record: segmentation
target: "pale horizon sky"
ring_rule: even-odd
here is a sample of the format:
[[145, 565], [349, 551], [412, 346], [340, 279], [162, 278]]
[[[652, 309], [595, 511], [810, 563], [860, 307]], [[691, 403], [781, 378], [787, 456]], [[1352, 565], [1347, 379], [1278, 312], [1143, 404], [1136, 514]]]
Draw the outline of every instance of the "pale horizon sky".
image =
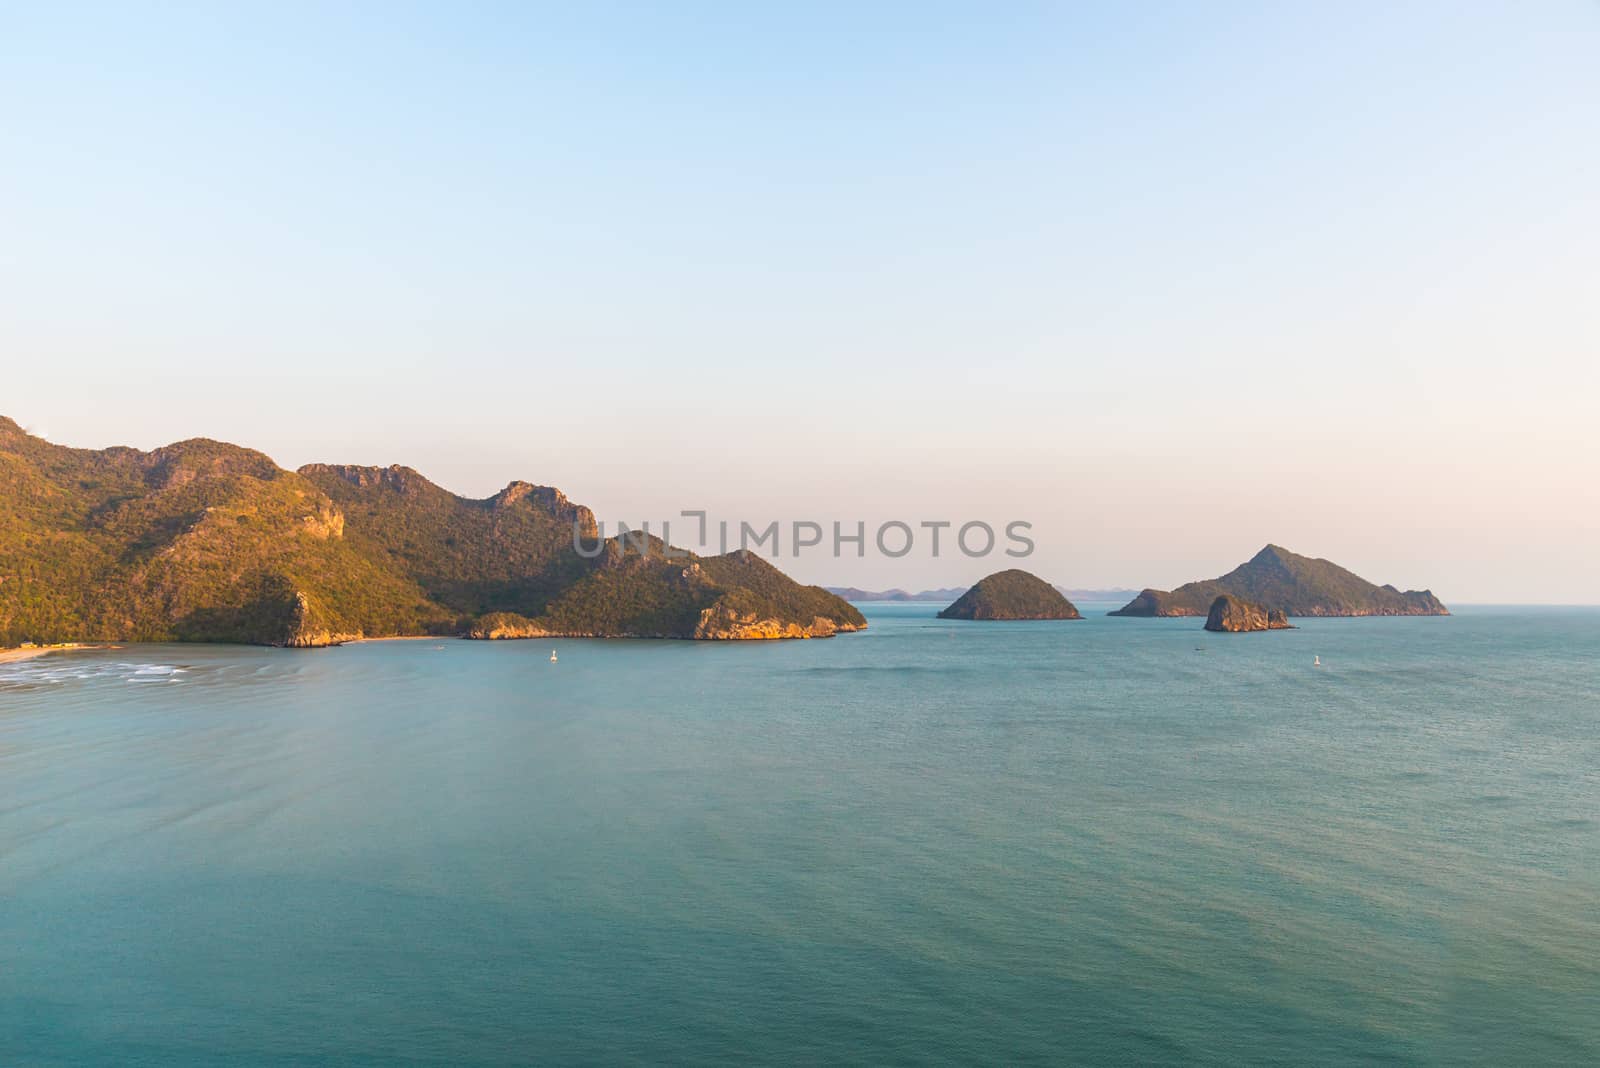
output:
[[1169, 586], [1226, 572], [1270, 541], [1451, 602], [1600, 603], [1600, 4], [1323, 5], [628, 5], [0, 5], [0, 412], [63, 445], [152, 447], [199, 435], [259, 448], [290, 469], [306, 462], [404, 463], [463, 496], [487, 496], [514, 478], [557, 486], [610, 522], [664, 519], [700, 507], [717, 520], [1031, 521], [1032, 558], [781, 559], [802, 581], [878, 588], [959, 586], [1014, 563], [1067, 586]]

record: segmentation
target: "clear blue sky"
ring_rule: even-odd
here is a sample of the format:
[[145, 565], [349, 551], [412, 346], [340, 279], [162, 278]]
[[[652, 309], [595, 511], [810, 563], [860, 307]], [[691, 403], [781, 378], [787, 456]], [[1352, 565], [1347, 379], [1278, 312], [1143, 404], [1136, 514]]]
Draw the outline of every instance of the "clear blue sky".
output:
[[[1167, 585], [1224, 571], [1270, 540], [1454, 600], [1600, 600], [1600, 4], [1144, 5], [0, 5], [0, 412], [69, 445], [154, 444], [200, 434], [253, 444], [291, 467], [309, 460], [408, 464], [458, 492], [483, 496], [513, 478], [554, 483], [611, 520], [669, 516], [696, 506], [730, 519], [1029, 519], [1040, 547], [1029, 567], [1069, 584]], [[986, 569], [970, 560], [803, 560], [788, 567], [808, 580], [915, 586], [967, 583]]]

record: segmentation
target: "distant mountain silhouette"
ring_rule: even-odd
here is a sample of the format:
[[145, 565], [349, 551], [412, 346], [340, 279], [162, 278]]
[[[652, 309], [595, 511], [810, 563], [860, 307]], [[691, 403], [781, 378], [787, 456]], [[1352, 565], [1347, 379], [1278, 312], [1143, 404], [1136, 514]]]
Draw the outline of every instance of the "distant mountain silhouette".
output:
[[913, 593], [898, 588], [882, 591], [873, 591], [852, 587], [823, 587], [830, 593], [852, 602], [925, 602], [948, 603], [966, 590], [962, 587], [929, 590]]

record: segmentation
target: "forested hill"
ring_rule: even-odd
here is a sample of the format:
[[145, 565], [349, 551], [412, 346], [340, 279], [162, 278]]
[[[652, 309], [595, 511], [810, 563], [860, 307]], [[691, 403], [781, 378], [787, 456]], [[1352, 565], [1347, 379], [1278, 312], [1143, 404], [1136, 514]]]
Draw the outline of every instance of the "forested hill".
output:
[[553, 488], [515, 482], [485, 501], [457, 497], [410, 469], [314, 464], [290, 473], [259, 452], [210, 439], [193, 439], [147, 452], [125, 447], [89, 451], [54, 445], [0, 416], [0, 645], [78, 641], [222, 641], [311, 646], [369, 637], [487, 633], [484, 618], [515, 619], [521, 636], [564, 634], [720, 638], [822, 636], [866, 625], [855, 608], [815, 587], [802, 587], [764, 561], [745, 556], [669, 558], [659, 544], [644, 552], [610, 542], [591, 559], [574, 546], [574, 532], [596, 550], [594, 516]]

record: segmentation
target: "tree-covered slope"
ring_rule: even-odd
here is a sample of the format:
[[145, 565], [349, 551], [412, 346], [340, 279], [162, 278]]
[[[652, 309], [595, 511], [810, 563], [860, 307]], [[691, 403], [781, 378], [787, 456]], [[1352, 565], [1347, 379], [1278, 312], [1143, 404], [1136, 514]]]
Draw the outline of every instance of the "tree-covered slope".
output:
[[491, 498], [480, 500], [459, 497], [435, 485], [411, 468], [313, 464], [301, 468], [299, 474], [328, 496], [344, 517], [345, 541], [386, 570], [415, 584], [433, 600], [461, 616], [476, 616], [491, 612], [541, 613], [551, 597], [592, 569], [574, 547], [575, 529], [585, 544], [596, 538], [595, 519], [588, 509], [571, 503], [557, 490], [516, 481]]
[[1400, 591], [1392, 586], [1378, 586], [1329, 561], [1301, 556], [1275, 545], [1267, 545], [1250, 560], [1220, 578], [1189, 583], [1171, 591], [1146, 589], [1122, 608], [1109, 614], [1124, 616], [1169, 616], [1206, 615], [1212, 603], [1220, 596], [1226, 595], [1299, 616], [1448, 615], [1445, 606], [1429, 591]]
[[595, 546], [594, 516], [553, 489], [517, 482], [487, 501], [455, 497], [409, 469], [311, 465], [299, 472], [284, 471], [259, 452], [200, 438], [148, 452], [125, 448], [78, 450], [50, 444], [0, 417], [0, 645], [102, 640], [187, 640], [321, 646], [355, 638], [471, 632], [477, 618], [501, 612], [556, 621], [570, 633], [724, 637], [706, 624], [705, 612], [732, 607], [796, 636], [862, 625], [856, 610], [817, 589], [799, 586], [764, 562], [733, 564], [721, 558], [668, 566], [662, 551], [630, 559], [615, 543], [590, 560], [573, 543]]
[[986, 576], [939, 613], [939, 618], [973, 620], [1049, 620], [1082, 618], [1075, 606], [1053, 586], [1028, 572], [1017, 569], [1009, 569]]
[[147, 453], [121, 448], [96, 451], [63, 448], [24, 434], [11, 420], [0, 420], [0, 642], [98, 640], [239, 640], [293, 643], [311, 635], [408, 633], [437, 621], [441, 611], [406, 580], [384, 572], [341, 540], [339, 513], [315, 487], [253, 451], [205, 439], [186, 441]]

